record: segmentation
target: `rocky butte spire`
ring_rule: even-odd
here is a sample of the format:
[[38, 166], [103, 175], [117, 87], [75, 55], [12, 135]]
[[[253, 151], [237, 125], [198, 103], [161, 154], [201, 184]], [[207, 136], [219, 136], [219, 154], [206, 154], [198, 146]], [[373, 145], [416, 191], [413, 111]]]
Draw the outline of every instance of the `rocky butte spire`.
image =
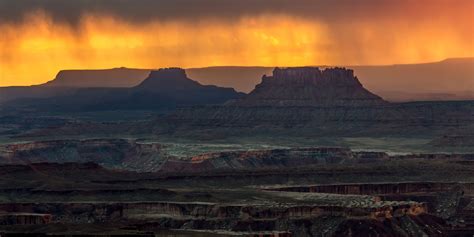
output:
[[272, 76], [263, 76], [261, 81], [250, 94], [241, 99], [230, 104], [237, 106], [310, 106], [321, 107], [344, 106], [367, 106], [382, 105], [388, 103], [378, 96], [365, 89], [359, 81], [353, 74], [353, 70], [342, 68], [330, 68], [322, 70], [316, 67], [294, 67], [290, 68], [275, 68]]
[[170, 107], [181, 106], [201, 105], [208, 104], [219, 104], [239, 98], [244, 94], [236, 92], [233, 88], [225, 88], [212, 85], [203, 85], [198, 82], [188, 78], [184, 69], [180, 68], [163, 68], [161, 69], [151, 71], [148, 77], [140, 84], [129, 91], [131, 98], [125, 100], [130, 101], [135, 104], [149, 104], [151, 106], [157, 106], [161, 105]]
[[204, 86], [195, 81], [188, 78], [184, 69], [180, 68], [164, 68], [160, 69], [151, 71], [148, 77], [139, 85], [136, 87], [145, 90], [165, 90], [176, 89], [180, 90], [199, 89]]

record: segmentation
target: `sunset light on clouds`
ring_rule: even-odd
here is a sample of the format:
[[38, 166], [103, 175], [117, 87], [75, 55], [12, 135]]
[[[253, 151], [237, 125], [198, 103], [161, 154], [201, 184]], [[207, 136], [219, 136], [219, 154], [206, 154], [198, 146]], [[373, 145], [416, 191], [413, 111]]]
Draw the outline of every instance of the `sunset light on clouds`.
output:
[[[10, 2], [1, 0], [0, 5], [0, 70], [0, 86], [37, 84], [51, 80], [60, 69], [128, 67], [141, 68], [154, 68], [174, 66], [187, 67], [199, 67], [223, 65], [263, 66], [338, 65], [373, 65], [428, 62], [455, 57], [474, 57], [473, 15], [474, 1], [367, 1], [336, 1], [323, 7], [316, 1], [309, 1], [307, 6], [295, 4], [290, 1], [248, 1], [245, 7], [237, 7], [234, 11], [222, 1], [202, 1], [200, 5], [192, 4], [188, 1], [122, 1], [116, 6], [105, 0], [86, 5], [76, 1], [77, 5], [65, 9], [53, 4], [58, 1], [22, 1], [26, 6], [12, 7]], [[168, 11], [179, 12], [171, 16]], [[206, 6], [213, 10], [207, 12]], [[128, 3], [130, 10], [125, 10]]]

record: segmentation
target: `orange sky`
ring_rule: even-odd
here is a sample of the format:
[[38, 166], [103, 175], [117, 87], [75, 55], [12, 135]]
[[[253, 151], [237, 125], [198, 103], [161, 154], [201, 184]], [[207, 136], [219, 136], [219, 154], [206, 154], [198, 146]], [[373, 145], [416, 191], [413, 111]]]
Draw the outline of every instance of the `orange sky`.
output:
[[[197, 67], [221, 65], [258, 65], [265, 66], [338, 65], [412, 63], [436, 61], [451, 57], [474, 57], [474, 1], [446, 1], [441, 4], [428, 7], [418, 4], [385, 8], [389, 9], [386, 15], [379, 12], [367, 12], [367, 14], [374, 14], [374, 18], [357, 13], [352, 20], [350, 14], [341, 20], [333, 19], [329, 16], [322, 18], [275, 11], [255, 14], [242, 14], [230, 19], [209, 16], [190, 19], [151, 19], [134, 21], [111, 14], [93, 12], [81, 14], [77, 22], [72, 25], [67, 22], [55, 19], [47, 10], [26, 11], [20, 20], [0, 22], [0, 86], [39, 84], [52, 79], [59, 70], [63, 69], [127, 67], [146, 68], [155, 68], [172, 66], [189, 67]], [[433, 2], [420, 0], [412, 2]]]

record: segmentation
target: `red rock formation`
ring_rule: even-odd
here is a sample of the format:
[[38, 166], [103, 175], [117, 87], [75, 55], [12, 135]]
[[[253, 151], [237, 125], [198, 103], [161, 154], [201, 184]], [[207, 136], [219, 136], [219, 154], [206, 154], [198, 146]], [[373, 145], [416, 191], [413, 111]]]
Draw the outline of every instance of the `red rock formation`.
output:
[[189, 160], [179, 160], [169, 159], [160, 168], [160, 172], [202, 172], [220, 170], [240, 170], [263, 169], [269, 169], [295, 167], [301, 167], [318, 164], [331, 164], [338, 163], [351, 159], [353, 155], [350, 149], [342, 148], [324, 148], [306, 148], [284, 149], [245, 151], [221, 152], [198, 155], [193, 157]]
[[327, 107], [334, 106], [369, 106], [386, 104], [386, 102], [378, 96], [366, 90], [354, 75], [352, 70], [341, 68], [333, 68], [322, 70], [316, 67], [302, 67], [300, 68], [275, 68], [273, 72], [273, 76], [263, 76], [262, 81], [249, 95], [231, 104], [239, 106], [319, 106]]

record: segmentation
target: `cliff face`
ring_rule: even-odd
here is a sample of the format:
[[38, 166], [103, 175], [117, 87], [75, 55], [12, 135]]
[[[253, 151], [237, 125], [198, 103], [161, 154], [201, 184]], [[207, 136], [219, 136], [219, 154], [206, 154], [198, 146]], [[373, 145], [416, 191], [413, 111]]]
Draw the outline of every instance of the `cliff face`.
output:
[[[281, 237], [300, 236], [351, 236], [332, 233], [338, 231], [346, 231], [359, 234], [371, 233], [377, 236], [406, 236], [406, 231], [418, 230], [425, 224], [418, 216], [423, 217], [427, 211], [424, 204], [413, 202], [377, 202], [366, 200], [362, 203], [351, 206], [303, 204], [295, 205], [267, 203], [263, 205], [241, 204], [229, 204], [176, 202], [94, 203], [18, 203], [0, 204], [0, 210], [12, 213], [4, 218], [0, 217], [3, 225], [14, 224], [19, 225], [53, 223], [67, 226], [80, 224], [84, 226], [91, 223], [120, 227], [119, 223], [127, 223], [127, 229], [139, 231], [162, 229], [174, 229], [210, 231], [200, 235], [188, 234], [167, 236], [215, 236], [207, 234], [213, 231], [224, 231], [240, 236], [277, 236]], [[408, 227], [400, 226], [400, 218], [418, 220]], [[346, 229], [357, 225], [370, 226], [367, 230], [354, 232]], [[21, 221], [25, 218], [8, 218], [21, 213], [22, 216], [37, 221]], [[349, 225], [344, 222], [357, 220], [357, 224], [353, 223]], [[35, 216], [46, 217], [47, 221], [41, 219]], [[428, 233], [437, 230], [432, 227]]]
[[384, 100], [378, 96], [365, 89], [359, 81], [354, 75], [352, 70], [343, 68], [332, 68], [321, 70], [316, 67], [303, 67], [299, 68], [276, 68], [273, 72], [273, 76], [263, 76], [262, 81], [248, 96], [232, 104], [239, 106], [321, 106], [329, 107], [332, 106], [370, 106], [387, 104]]
[[165, 154], [163, 153], [159, 144], [145, 144], [137, 143], [133, 140], [117, 139], [94, 139], [90, 140], [68, 140], [42, 141], [26, 143], [10, 144], [0, 146], [0, 164], [16, 164], [50, 162], [56, 163], [75, 162], [82, 163], [93, 162], [111, 168], [124, 168], [134, 170], [147, 171], [157, 169], [166, 158]]
[[246, 170], [250, 171], [263, 170], [280, 170], [288, 168], [307, 168], [313, 166], [322, 166], [338, 164], [385, 163], [394, 160], [439, 160], [462, 161], [470, 161], [474, 160], [474, 156], [470, 154], [418, 154], [396, 155], [391, 156], [384, 152], [357, 151], [353, 151], [347, 148], [331, 147], [312, 147], [308, 148], [300, 148], [280, 149], [262, 150], [240, 151], [229, 151], [203, 154], [192, 157], [188, 159], [167, 159], [160, 167], [160, 172], [173, 174], [182, 173], [203, 173], [227, 171], [241, 171]]
[[283, 149], [265, 150], [245, 151], [223, 152], [204, 154], [192, 157], [189, 161], [168, 159], [161, 167], [160, 172], [176, 173], [179, 172], [190, 173], [197, 172], [197, 173], [214, 171], [219, 170], [246, 170], [273, 169], [295, 167], [302, 167], [320, 164], [338, 164], [342, 162], [349, 162], [353, 156], [352, 152], [348, 149], [342, 148], [296, 148], [292, 149]]

